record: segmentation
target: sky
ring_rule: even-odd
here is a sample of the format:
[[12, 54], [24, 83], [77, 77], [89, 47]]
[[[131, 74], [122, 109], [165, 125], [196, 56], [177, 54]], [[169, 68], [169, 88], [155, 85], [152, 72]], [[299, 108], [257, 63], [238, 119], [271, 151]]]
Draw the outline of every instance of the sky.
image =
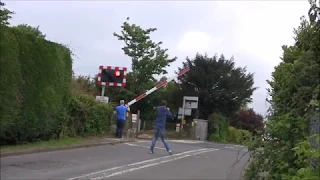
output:
[[237, 66], [246, 67], [248, 72], [254, 73], [255, 87], [259, 87], [252, 96], [253, 101], [249, 106], [262, 115], [266, 115], [268, 105], [266, 101], [268, 85], [265, 80], [270, 79], [275, 66], [279, 64], [282, 53], [281, 46], [293, 44], [293, 29], [299, 26], [301, 15], [307, 15], [309, 5], [307, 0], [285, 1], [256, 1], [252, 0], [234, 1], [131, 1], [84, 1], [73, 1], [61, 0], [51, 1], [3, 0], [8, 8], [16, 13], [11, 21], [11, 25], [26, 24], [33, 26], [40, 26], [40, 30], [46, 35], [47, 39], [65, 44], [70, 48], [76, 56], [74, 61], [73, 70], [78, 75], [97, 75], [99, 65], [121, 66], [130, 68], [131, 60], [122, 52], [123, 43], [113, 36], [113, 32], [120, 32], [122, 23], [129, 17], [131, 22], [140, 25], [144, 28], [156, 27], [158, 30], [150, 37], [155, 41], [163, 41], [163, 47], [169, 49], [168, 53], [172, 57], [177, 56], [178, 60], [167, 68], [167, 77], [172, 76], [188, 55], [191, 59], [198, 53], [202, 54], [206, 53], [210, 56], [223, 53], [227, 59], [233, 55]]

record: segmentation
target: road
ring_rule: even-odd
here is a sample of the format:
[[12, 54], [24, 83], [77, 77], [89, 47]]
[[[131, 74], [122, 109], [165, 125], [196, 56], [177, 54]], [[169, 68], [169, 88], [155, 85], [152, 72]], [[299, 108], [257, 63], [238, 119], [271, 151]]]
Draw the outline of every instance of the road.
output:
[[[93, 180], [106, 179], [204, 179], [240, 179], [241, 172], [243, 168], [248, 160], [248, 155], [244, 147], [233, 145], [219, 144], [197, 141], [178, 141], [169, 141], [174, 154], [170, 156], [164, 149], [161, 141], [157, 143], [155, 154], [148, 154], [148, 149], [151, 141], [140, 141], [116, 145], [110, 145], [87, 148], [59, 151], [24, 155], [1, 158], [1, 180], [8, 179], [62, 179], [66, 180], [89, 179]], [[241, 160], [236, 163], [237, 159]], [[241, 155], [244, 158], [240, 159]]]

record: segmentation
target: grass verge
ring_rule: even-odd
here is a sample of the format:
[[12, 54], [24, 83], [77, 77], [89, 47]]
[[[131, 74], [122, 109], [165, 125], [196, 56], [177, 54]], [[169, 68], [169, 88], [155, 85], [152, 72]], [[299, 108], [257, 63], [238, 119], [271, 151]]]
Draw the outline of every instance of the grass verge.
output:
[[[185, 133], [179, 133], [173, 130], [166, 130], [165, 133], [165, 137], [168, 139], [177, 139], [184, 140], [182, 139], [187, 140], [187, 139], [190, 140], [194, 140], [196, 139], [189, 136], [184, 132]], [[146, 134], [150, 136], [152, 139], [154, 135], [154, 130], [148, 130], [140, 133], [142, 134]]]
[[3, 153], [14, 152], [18, 152], [32, 150], [37, 150], [46, 148], [50, 148], [63, 147], [77, 145], [83, 144], [87, 139], [85, 138], [71, 138], [67, 137], [69, 138], [62, 138], [58, 140], [41, 141], [41, 142], [26, 144], [17, 145], [7, 146], [0, 146], [0, 152]]

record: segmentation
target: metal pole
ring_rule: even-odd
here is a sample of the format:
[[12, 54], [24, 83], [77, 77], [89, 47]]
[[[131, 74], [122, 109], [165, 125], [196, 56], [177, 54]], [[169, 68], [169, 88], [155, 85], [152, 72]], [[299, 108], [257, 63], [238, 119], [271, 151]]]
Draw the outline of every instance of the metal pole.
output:
[[137, 115], [137, 121], [138, 123], [137, 132], [140, 132], [141, 126], [140, 112], [140, 110], [138, 110]]
[[105, 91], [105, 86], [102, 86], [102, 89], [101, 96], [104, 97]]
[[185, 96], [183, 99], [182, 115], [181, 118], [181, 125], [180, 129], [182, 132], [183, 128], [183, 122], [185, 114]]

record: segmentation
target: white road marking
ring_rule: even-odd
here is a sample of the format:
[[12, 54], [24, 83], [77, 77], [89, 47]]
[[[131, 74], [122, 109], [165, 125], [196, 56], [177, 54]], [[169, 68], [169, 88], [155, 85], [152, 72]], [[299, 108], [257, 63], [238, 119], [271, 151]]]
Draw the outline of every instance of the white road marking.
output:
[[140, 145], [128, 143], [123, 143], [130, 146], [138, 146]]
[[[150, 146], [143, 146], [135, 144], [127, 143], [123, 143], [130, 146], [139, 147], [141, 147], [150, 149]], [[156, 149], [167, 150], [165, 148], [157, 147], [153, 147]]]
[[[84, 178], [89, 179], [85, 177], [87, 177], [102, 173], [104, 173], [120, 169], [144, 164], [149, 163], [156, 161], [163, 161], [165, 159], [172, 159], [172, 157], [176, 157], [186, 155], [184, 154], [189, 154], [195, 152], [200, 152], [208, 150], [208, 148], [202, 148], [204, 149], [199, 149], [195, 150], [187, 151], [181, 153], [170, 155], [172, 156], [167, 156], [151, 159], [138, 162], [126, 165], [115, 167], [99, 171], [91, 173], [86, 174], [79, 176], [66, 179], [67, 180], [72, 180]], [[215, 149], [213, 150], [217, 150], [219, 149]]]
[[109, 174], [94, 178], [90, 179], [91, 180], [100, 180], [106, 178], [112, 177], [115, 176], [120, 175], [134, 171], [146, 168], [158, 165], [169, 162], [185, 158], [208, 152], [212, 152], [217, 150], [219, 149], [209, 149], [207, 150], [201, 151], [190, 154], [188, 154], [180, 156], [170, 159], [164, 160], [157, 162], [149, 164], [148, 164], [141, 166], [128, 169], [121, 171], [116, 172]]
[[232, 149], [236, 148], [235, 147], [229, 146], [225, 146], [225, 148]]
[[233, 146], [226, 146], [224, 147], [230, 149], [239, 148], [244, 148], [244, 146], [240, 145], [237, 145]]
[[151, 142], [151, 139], [150, 141], [142, 140], [138, 140], [140, 141], [135, 141], [139, 143], [144, 142]]
[[204, 143], [204, 141], [190, 140], [168, 140], [169, 142], [184, 143], [191, 144]]
[[244, 148], [246, 146], [240, 145], [236, 145], [236, 147]]

